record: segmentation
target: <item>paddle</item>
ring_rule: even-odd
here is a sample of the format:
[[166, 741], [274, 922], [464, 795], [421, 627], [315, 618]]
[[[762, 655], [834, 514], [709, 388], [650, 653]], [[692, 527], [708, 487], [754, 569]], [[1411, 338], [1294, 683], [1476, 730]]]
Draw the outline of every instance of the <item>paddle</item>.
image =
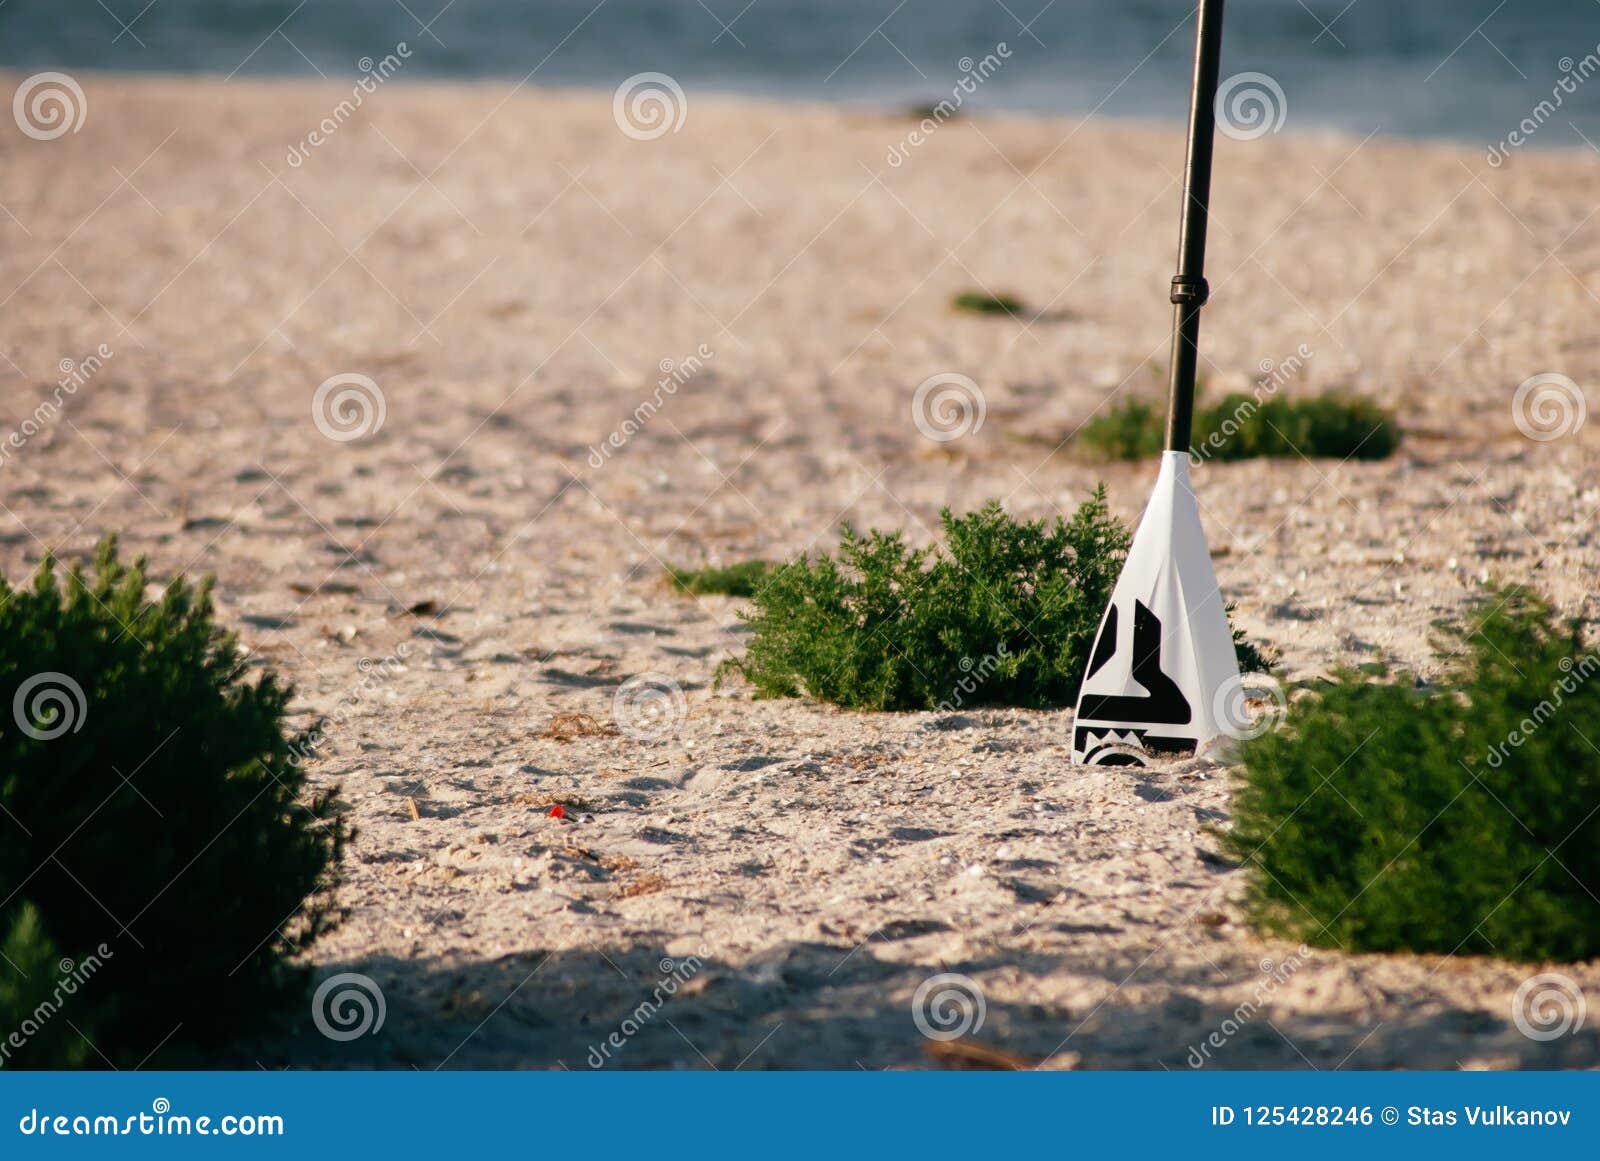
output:
[[1203, 272], [1222, 34], [1224, 0], [1200, 0], [1177, 274], [1172, 281], [1171, 300], [1175, 305], [1166, 442], [1156, 485], [1103, 620], [1080, 693], [1073, 736], [1073, 761], [1099, 765], [1142, 765], [1155, 755], [1191, 753], [1223, 732], [1224, 702], [1240, 683], [1231, 634], [1190, 483], [1189, 462], [1201, 309], [1209, 294]]

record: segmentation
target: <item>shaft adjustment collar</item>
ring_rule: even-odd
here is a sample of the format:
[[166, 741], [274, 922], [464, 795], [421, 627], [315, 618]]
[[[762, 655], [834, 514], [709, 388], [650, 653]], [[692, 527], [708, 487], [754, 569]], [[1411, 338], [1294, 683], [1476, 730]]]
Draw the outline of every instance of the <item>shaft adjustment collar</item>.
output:
[[1209, 285], [1204, 277], [1189, 277], [1178, 275], [1172, 279], [1170, 300], [1173, 304], [1201, 306], [1209, 300]]

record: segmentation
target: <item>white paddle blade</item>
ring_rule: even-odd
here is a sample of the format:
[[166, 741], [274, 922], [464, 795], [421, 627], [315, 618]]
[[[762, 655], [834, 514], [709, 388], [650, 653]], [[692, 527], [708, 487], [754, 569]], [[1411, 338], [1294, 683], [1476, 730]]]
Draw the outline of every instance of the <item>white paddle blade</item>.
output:
[[1099, 631], [1080, 693], [1074, 724], [1073, 761], [1093, 765], [1140, 765], [1158, 755], [1190, 754], [1222, 733], [1219, 703], [1240, 679], [1231, 632], [1191, 487], [1187, 454], [1164, 452], [1155, 491], [1140, 524]]

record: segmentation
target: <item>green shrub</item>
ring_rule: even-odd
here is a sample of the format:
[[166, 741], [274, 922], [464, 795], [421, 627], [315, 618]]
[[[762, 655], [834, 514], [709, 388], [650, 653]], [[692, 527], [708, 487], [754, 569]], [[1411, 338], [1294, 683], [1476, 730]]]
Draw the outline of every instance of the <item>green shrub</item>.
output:
[[1103, 486], [1067, 521], [1016, 521], [994, 503], [958, 519], [947, 509], [941, 514], [943, 545], [913, 550], [898, 533], [872, 532], [864, 537], [846, 525], [837, 557], [801, 558], [772, 572], [744, 616], [755, 632], [744, 658], [731, 663], [764, 696], [810, 696], [858, 710], [925, 710], [977, 705], [1052, 707], [1070, 705], [1075, 700], [1094, 638], [1131, 541], [1127, 529], [1107, 509]]
[[1559, 625], [1546, 605], [1523, 589], [1499, 591], [1454, 640], [1460, 653], [1437, 684], [1422, 684], [1406, 673], [1373, 680], [1351, 669], [1290, 715], [1286, 730], [1246, 742], [1241, 751], [1244, 773], [1227, 844], [1250, 871], [1248, 907], [1259, 924], [1298, 940], [1350, 950], [1487, 954], [1521, 960], [1578, 960], [1600, 954], [1600, 708], [1600, 661], [1575, 625]]
[[966, 291], [953, 296], [951, 305], [954, 310], [990, 315], [1020, 316], [1025, 310], [1024, 304], [1016, 297], [1006, 294], [993, 294], [976, 291]]
[[907, 108], [906, 115], [917, 121], [933, 120], [940, 123], [961, 118], [965, 115], [960, 107], [946, 98], [936, 102], [915, 103]]
[[774, 567], [765, 560], [749, 560], [726, 566], [695, 569], [668, 566], [667, 573], [669, 581], [676, 590], [690, 595], [722, 595], [736, 597], [753, 597]]
[[1154, 457], [1163, 450], [1165, 439], [1165, 413], [1140, 397], [1129, 397], [1093, 417], [1078, 430], [1077, 438], [1103, 458], [1114, 460], [1134, 460]]
[[25, 903], [13, 907], [0, 922], [0, 1069], [75, 1068], [85, 1063], [91, 1049], [84, 1036], [93, 1036], [93, 1026], [83, 1027], [84, 1013], [66, 1010], [80, 983], [74, 964], [63, 962], [59, 952], [43, 932], [36, 907]]
[[[1293, 457], [1377, 460], [1390, 456], [1400, 444], [1401, 432], [1393, 419], [1373, 401], [1342, 393], [1327, 393], [1299, 399], [1274, 396], [1260, 402], [1246, 393], [1230, 393], [1214, 404], [1197, 409], [1190, 452], [1199, 460], [1233, 461], [1261, 457]], [[1129, 398], [1085, 423], [1078, 436], [1091, 450], [1108, 459], [1141, 459], [1161, 452], [1165, 435], [1165, 414], [1141, 398]]]
[[[1261, 645], [1249, 640], [1245, 630], [1241, 628], [1232, 628], [1232, 635], [1236, 656], [1236, 661], [1242, 673], [1271, 673], [1280, 658], [1278, 652], [1270, 646]], [[1236, 605], [1230, 603], [1226, 607], [1230, 622]]]
[[97, 1030], [95, 1045], [116, 1063], [140, 1061], [158, 1045], [191, 1046], [246, 1029], [298, 992], [304, 978], [285, 959], [330, 926], [332, 881], [347, 832], [329, 793], [311, 794], [283, 720], [291, 693], [268, 672], [250, 683], [235, 640], [214, 624], [209, 580], [194, 588], [178, 578], [157, 601], [147, 600], [144, 562], [122, 565], [110, 539], [99, 550], [92, 578], [75, 568], [62, 580], [47, 559], [29, 588], [13, 590], [0, 580], [0, 822], [0, 900], [28, 899], [38, 907], [44, 931], [64, 955], [77, 960], [104, 943], [111, 956], [73, 1001]]

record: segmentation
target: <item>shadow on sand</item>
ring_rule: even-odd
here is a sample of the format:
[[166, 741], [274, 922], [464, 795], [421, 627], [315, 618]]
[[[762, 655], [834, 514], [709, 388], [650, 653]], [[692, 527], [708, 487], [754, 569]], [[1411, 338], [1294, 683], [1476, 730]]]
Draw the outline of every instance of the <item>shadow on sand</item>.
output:
[[[1056, 1055], [1056, 1066], [1135, 1069], [1455, 1068], [1467, 1063], [1526, 1068], [1593, 1067], [1600, 1058], [1600, 1035], [1592, 1026], [1544, 1044], [1528, 1040], [1511, 1023], [1479, 1010], [1450, 1009], [1430, 1000], [1400, 1019], [1364, 1020], [1349, 1010], [1316, 1013], [1271, 1002], [1239, 1008], [1236, 988], [1225, 1005], [1196, 994], [1222, 981], [1211, 969], [1193, 979], [1174, 978], [1156, 959], [1107, 962], [1105, 956], [1015, 954], [950, 962], [908, 955], [920, 933], [892, 945], [874, 940], [861, 947], [801, 942], [775, 947], [734, 964], [709, 953], [668, 954], [645, 946], [523, 954], [456, 964], [387, 958], [329, 965], [318, 973], [319, 984], [347, 972], [366, 977], [383, 993], [383, 1026], [341, 1042], [322, 1034], [311, 1007], [272, 1036], [238, 1046], [228, 1064], [240, 1067], [382, 1068], [865, 1069], [930, 1067], [927, 1042], [913, 1017], [913, 1000], [924, 981], [947, 972], [974, 979], [984, 993], [983, 1017], [972, 1038], [1034, 1062]], [[321, 1007], [334, 1031], [354, 1030], [365, 1016], [352, 990], [366, 986], [348, 978], [323, 988]], [[944, 995], [945, 1028], [971, 1019], [970, 990]], [[1230, 979], [1246, 983], [1261, 970], [1256, 962], [1229, 956], [1214, 967]], [[1020, 994], [1044, 999], [1023, 1003], [1003, 998]], [[1154, 983], [1166, 998], [1147, 1002]]]

